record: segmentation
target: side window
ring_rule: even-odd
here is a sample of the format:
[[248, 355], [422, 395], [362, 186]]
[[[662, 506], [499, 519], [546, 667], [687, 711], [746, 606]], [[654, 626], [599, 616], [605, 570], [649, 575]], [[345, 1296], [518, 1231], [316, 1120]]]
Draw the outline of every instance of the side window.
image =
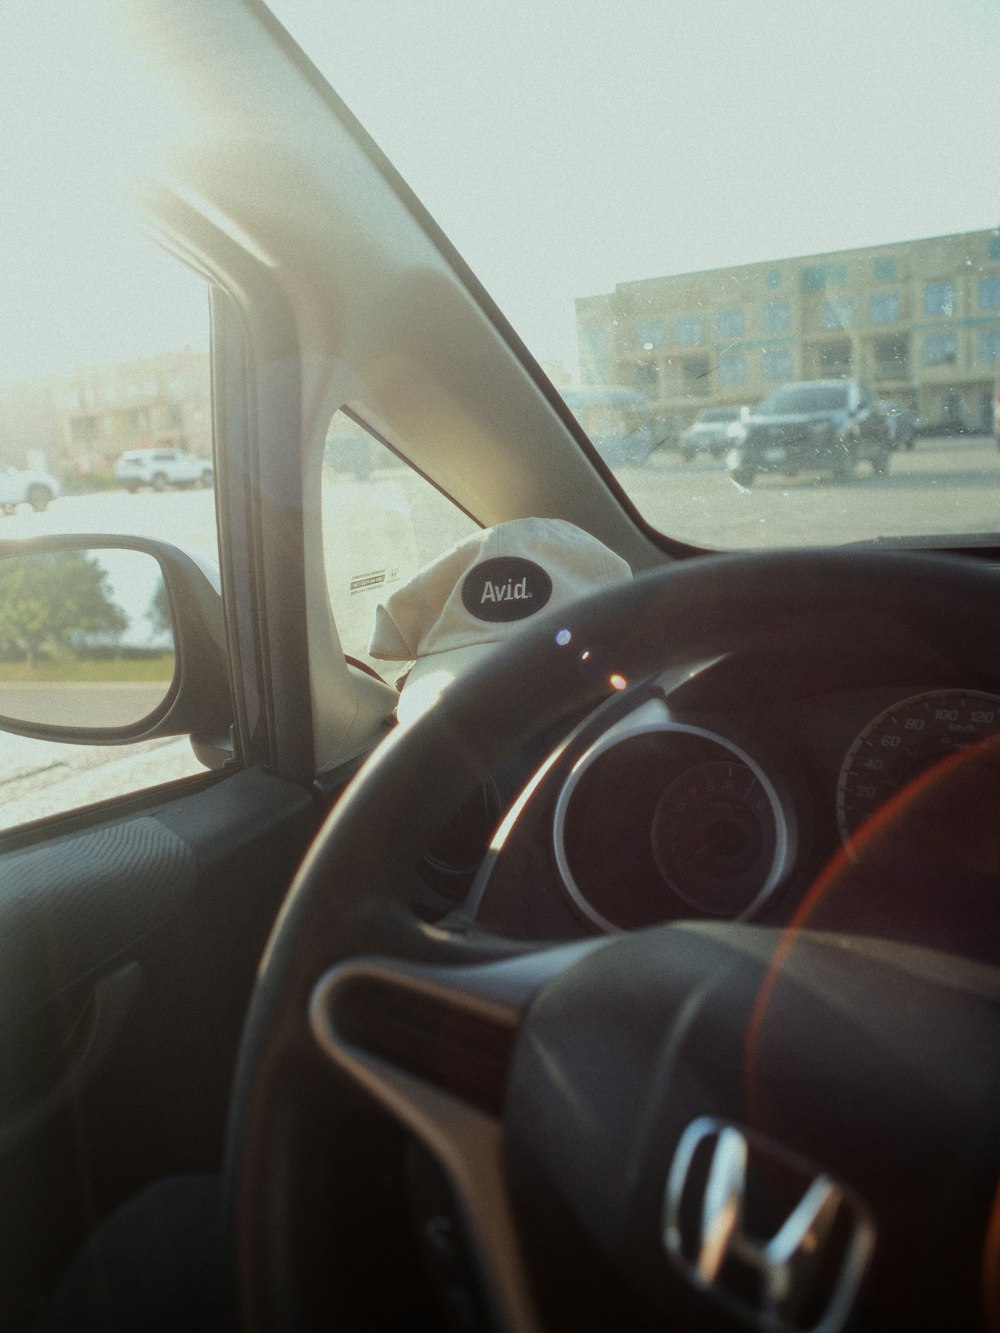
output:
[[386, 663], [371, 660], [367, 651], [375, 607], [395, 586], [407, 580], [416, 570], [462, 538], [476, 530], [476, 524], [426, 480], [342, 412], [336, 412], [326, 436], [322, 482], [322, 518], [324, 553], [331, 606], [345, 653], [385, 673]]
[[[136, 231], [122, 215], [77, 197], [71, 206], [38, 170], [29, 189], [7, 193], [10, 228], [0, 254], [0, 307], [17, 335], [4, 340], [0, 354], [0, 466], [5, 466], [0, 509], [0, 541], [67, 532], [162, 538], [217, 567], [218, 547], [212, 468], [207, 284]], [[31, 691], [62, 689], [75, 726], [98, 724], [110, 698], [130, 697], [138, 721], [164, 698], [174, 669], [168, 617], [155, 561], [102, 558], [87, 552], [62, 559], [62, 573], [73, 578], [76, 624], [30, 598], [53, 601], [47, 565], [29, 588], [16, 583], [17, 561], [0, 566], [6, 585], [0, 593], [0, 695], [18, 701], [19, 717], [30, 717]], [[186, 737], [95, 747], [28, 739], [0, 731], [0, 830], [204, 772]], [[154, 486], [148, 461], [160, 454], [173, 461], [178, 446], [203, 460], [202, 481]]]

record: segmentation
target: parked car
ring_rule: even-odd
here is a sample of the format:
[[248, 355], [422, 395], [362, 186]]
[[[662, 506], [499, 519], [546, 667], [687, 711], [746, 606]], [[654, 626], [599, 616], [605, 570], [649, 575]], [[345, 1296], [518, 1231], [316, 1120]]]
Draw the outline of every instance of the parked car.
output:
[[0, 463], [0, 509], [5, 513], [11, 513], [21, 504], [27, 503], [37, 512], [44, 511], [52, 500], [60, 495], [60, 485], [56, 478], [45, 472], [16, 468]]
[[145, 485], [156, 491], [162, 491], [170, 487], [213, 486], [214, 470], [211, 460], [196, 456], [186, 451], [171, 448], [167, 449], [140, 449], [126, 452], [120, 456], [115, 467], [115, 479], [133, 493]]
[[[10, 328], [51, 329], [67, 370], [109, 331], [145, 350], [170, 258], [210, 324], [216, 495], [91, 496], [70, 512], [89, 532], [13, 518], [0, 548], [0, 724], [5, 805], [16, 756], [27, 813], [0, 836], [0, 1327], [12, 1333], [185, 1329], [685, 1333], [995, 1333], [998, 1323], [1000, 1132], [1000, 557], [995, 474], [896, 476], [889, 487], [747, 488], [661, 453], [615, 470], [514, 326], [555, 330], [597, 385], [644, 369], [663, 413], [722, 366], [728, 376], [783, 365], [790, 259], [862, 234], [831, 161], [847, 163], [866, 239], [917, 235], [926, 218], [995, 217], [997, 33], [986, 12], [935, 7], [934, 22], [881, 23], [877, 41], [840, 5], [449, 5], [285, 5], [310, 39], [308, 57], [260, 0], [119, 0], [111, 6], [18, 4], [32, 40], [3, 27], [4, 246], [19, 280]], [[862, 384], [790, 384], [731, 433], [732, 473], [886, 463], [889, 438]], [[683, 272], [743, 245], [757, 260], [775, 246], [729, 320], [662, 327], [631, 303], [629, 280], [651, 262]], [[390, 475], [334, 472], [323, 453], [341, 415], [399, 461]], [[379, 120], [447, 216], [440, 225], [360, 125], [355, 108]], [[155, 251], [103, 223], [120, 167]], [[73, 746], [91, 772], [71, 809], [37, 808]], [[63, 284], [24, 256], [39, 236], [85, 259]], [[574, 531], [558, 584], [541, 538]], [[536, 543], [513, 554], [489, 545], [524, 519]], [[928, 77], [961, 68], [961, 96], [927, 97]], [[67, 429], [99, 433], [83, 381]], [[438, 670], [440, 692], [409, 720], [403, 703]], [[189, 767], [166, 782], [144, 774], [172, 748]], [[149, 283], [121, 283], [119, 244]], [[72, 136], [96, 104], [92, 153]], [[966, 288], [994, 262], [983, 237]], [[806, 299], [841, 276], [817, 264]], [[447, 233], [474, 249], [484, 286]], [[124, 624], [144, 656], [123, 661]]]
[[707, 408], [699, 412], [693, 423], [681, 434], [680, 449], [684, 461], [691, 461], [698, 452], [707, 452], [714, 458], [723, 458], [729, 447], [728, 427], [733, 423], [743, 420], [749, 415], [750, 409], [746, 406], [739, 407]]
[[730, 449], [726, 461], [730, 476], [741, 486], [750, 486], [757, 475], [768, 472], [792, 477], [803, 471], [827, 471], [840, 480], [852, 475], [859, 461], [869, 461], [873, 475], [886, 475], [889, 470], [891, 435], [885, 404], [866, 386], [858, 380], [818, 380], [783, 385], [764, 398], [745, 419], [735, 422], [727, 429]]
[[618, 385], [601, 385], [565, 390], [562, 395], [564, 402], [582, 426], [591, 442], [603, 460], [611, 467], [636, 466], [644, 463], [659, 441], [651, 427], [648, 397], [639, 391]]
[[919, 430], [919, 419], [907, 408], [895, 403], [885, 403], [886, 412], [889, 429], [890, 443], [893, 450], [912, 450]]

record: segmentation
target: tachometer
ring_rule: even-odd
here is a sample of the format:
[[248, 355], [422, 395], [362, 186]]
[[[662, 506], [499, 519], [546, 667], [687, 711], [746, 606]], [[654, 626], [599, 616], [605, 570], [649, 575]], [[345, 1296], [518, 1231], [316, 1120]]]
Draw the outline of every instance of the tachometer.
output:
[[1000, 732], [1000, 696], [978, 691], [947, 689], [921, 693], [893, 704], [869, 723], [852, 744], [841, 767], [837, 790], [837, 819], [843, 842], [848, 843], [853, 833], [885, 803], [912, 780], [948, 754]]
[[558, 798], [554, 822], [554, 849], [562, 880], [576, 911], [602, 930], [631, 929], [695, 915], [733, 918], [753, 915], [787, 876], [796, 856], [795, 817], [792, 802], [767, 771], [774, 766], [715, 730], [675, 719], [661, 700], [648, 700], [597, 738], [575, 764]]
[[760, 892], [774, 855], [777, 826], [767, 791], [753, 769], [733, 756], [699, 762], [677, 776], [665, 790], [654, 810], [651, 833], [654, 862], [667, 885], [683, 900], [700, 911], [715, 915], [734, 916], [744, 912]]

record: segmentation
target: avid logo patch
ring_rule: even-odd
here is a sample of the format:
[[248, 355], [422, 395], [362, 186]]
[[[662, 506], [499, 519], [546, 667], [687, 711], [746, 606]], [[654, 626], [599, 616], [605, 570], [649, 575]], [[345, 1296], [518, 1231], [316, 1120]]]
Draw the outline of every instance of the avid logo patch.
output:
[[462, 600], [467, 611], [476, 618], [491, 622], [507, 622], [525, 618], [538, 612], [549, 601], [552, 591], [551, 578], [543, 568], [531, 561], [519, 557], [507, 556], [487, 560], [478, 565], [466, 576], [462, 588]]

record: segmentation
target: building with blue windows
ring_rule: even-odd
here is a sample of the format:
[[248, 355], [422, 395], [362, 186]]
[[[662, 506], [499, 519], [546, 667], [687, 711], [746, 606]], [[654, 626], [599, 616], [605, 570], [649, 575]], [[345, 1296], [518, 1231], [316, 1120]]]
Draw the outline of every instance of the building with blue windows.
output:
[[883, 398], [895, 401], [926, 423], [951, 422], [969, 429], [991, 430], [993, 397], [1000, 388], [1000, 228], [982, 231], [621, 283], [611, 293], [577, 299], [576, 312], [582, 383], [631, 385], [648, 395], [653, 415], [677, 430], [686, 426], [703, 406], [753, 404], [780, 382], [851, 376], [868, 381]]

